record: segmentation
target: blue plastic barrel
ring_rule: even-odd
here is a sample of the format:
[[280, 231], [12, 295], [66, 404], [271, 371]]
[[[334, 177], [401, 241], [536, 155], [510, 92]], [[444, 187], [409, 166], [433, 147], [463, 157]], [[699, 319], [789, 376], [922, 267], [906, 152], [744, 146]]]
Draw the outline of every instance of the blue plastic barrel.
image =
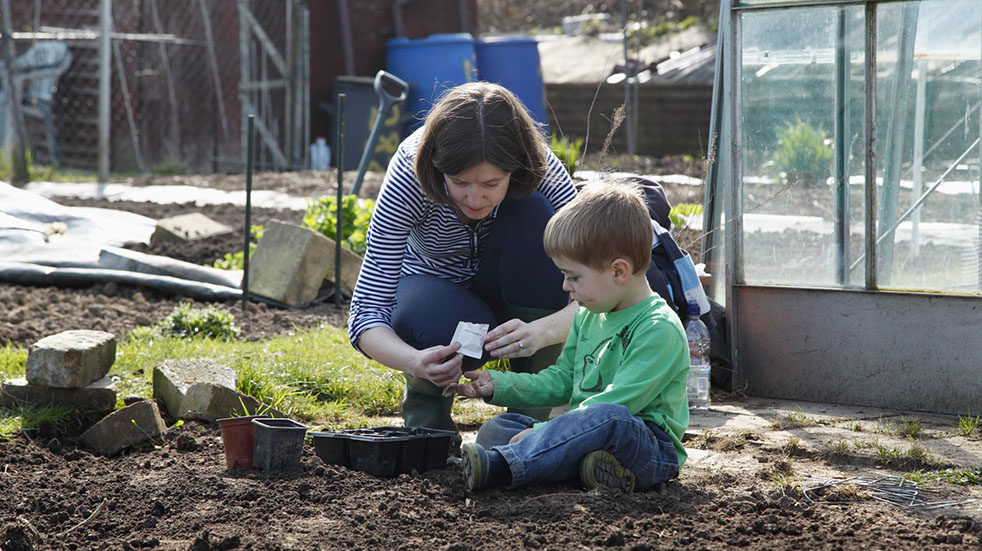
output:
[[475, 46], [480, 79], [486, 81], [500, 84], [514, 93], [527, 107], [533, 118], [542, 123], [548, 123], [545, 102], [545, 91], [537, 42], [531, 38], [505, 38], [486, 41], [476, 41]]
[[405, 106], [407, 112], [411, 117], [404, 135], [419, 127], [423, 119], [435, 101], [444, 91], [457, 85], [476, 80], [477, 61], [473, 37], [468, 33], [457, 33], [453, 34], [436, 34], [424, 39], [412, 40], [401, 37], [390, 40], [387, 44], [387, 55], [386, 70], [407, 82], [410, 86]]

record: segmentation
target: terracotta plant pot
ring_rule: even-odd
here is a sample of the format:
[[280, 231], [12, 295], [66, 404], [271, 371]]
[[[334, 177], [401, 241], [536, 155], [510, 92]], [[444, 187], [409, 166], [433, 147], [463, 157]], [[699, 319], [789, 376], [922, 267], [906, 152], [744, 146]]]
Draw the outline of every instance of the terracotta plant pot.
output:
[[251, 420], [268, 417], [263, 415], [249, 416], [224, 418], [217, 420], [220, 426], [224, 449], [227, 469], [247, 469], [253, 467], [254, 447], [254, 426]]

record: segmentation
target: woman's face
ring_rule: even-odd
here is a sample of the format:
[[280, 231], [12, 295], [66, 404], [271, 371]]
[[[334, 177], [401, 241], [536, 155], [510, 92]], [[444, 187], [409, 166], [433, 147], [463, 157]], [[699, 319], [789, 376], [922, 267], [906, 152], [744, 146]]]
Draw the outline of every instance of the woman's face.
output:
[[447, 189], [453, 204], [465, 221], [476, 221], [485, 218], [506, 196], [510, 181], [511, 173], [503, 171], [490, 163], [485, 161], [457, 175], [444, 175]]

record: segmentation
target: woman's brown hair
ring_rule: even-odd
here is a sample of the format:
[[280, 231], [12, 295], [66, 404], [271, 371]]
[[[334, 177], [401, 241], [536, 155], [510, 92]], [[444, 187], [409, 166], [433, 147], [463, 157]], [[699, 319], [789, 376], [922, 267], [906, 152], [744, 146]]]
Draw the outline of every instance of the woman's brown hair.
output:
[[451, 204], [443, 175], [457, 175], [485, 161], [505, 172], [511, 172], [508, 194], [515, 197], [523, 197], [536, 190], [545, 177], [547, 166], [544, 137], [536, 123], [516, 96], [500, 85], [484, 82], [473, 82], [454, 87], [446, 92], [427, 115], [416, 158], [416, 174], [427, 197], [436, 203]]

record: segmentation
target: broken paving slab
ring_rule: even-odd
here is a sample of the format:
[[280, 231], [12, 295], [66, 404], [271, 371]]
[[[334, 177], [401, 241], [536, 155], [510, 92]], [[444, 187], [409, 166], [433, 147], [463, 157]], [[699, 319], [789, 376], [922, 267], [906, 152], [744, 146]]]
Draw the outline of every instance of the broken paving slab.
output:
[[153, 396], [164, 408], [167, 414], [173, 419], [180, 419], [180, 409], [188, 389], [196, 383], [204, 382], [226, 387], [232, 390], [236, 388], [237, 376], [234, 370], [213, 360], [205, 358], [169, 360], [159, 365], [154, 367], [152, 376]]
[[32, 385], [62, 388], [82, 388], [104, 377], [109, 371], [115, 360], [116, 348], [116, 338], [112, 333], [90, 330], [71, 330], [43, 338], [30, 347], [26, 363], [26, 379]]
[[130, 445], [160, 436], [166, 429], [156, 402], [152, 400], [144, 400], [118, 410], [105, 417], [81, 435], [82, 442], [88, 447], [100, 455], [109, 456], [113, 455]]
[[233, 228], [213, 220], [202, 214], [196, 212], [165, 218], [158, 220], [156, 228], [150, 239], [151, 244], [156, 244], [164, 242], [186, 242], [200, 240], [208, 238], [225, 236], [233, 233]]
[[323, 235], [311, 229], [274, 220], [268, 223], [249, 263], [249, 293], [293, 306], [304, 305], [315, 299], [333, 263], [334, 250], [331, 241]]
[[26, 377], [4, 380], [0, 389], [0, 406], [7, 408], [13, 408], [23, 404], [42, 405], [60, 405], [76, 407], [82, 410], [97, 412], [110, 412], [115, 408], [117, 395], [115, 384], [111, 377], [107, 376], [82, 388], [62, 388], [34, 385], [29, 383]]
[[224, 386], [205, 382], [200, 382], [192, 385], [188, 388], [178, 414], [178, 419], [214, 422], [221, 418], [260, 414], [268, 415], [272, 417], [286, 417], [283, 413], [262, 404], [251, 396], [240, 393]]

